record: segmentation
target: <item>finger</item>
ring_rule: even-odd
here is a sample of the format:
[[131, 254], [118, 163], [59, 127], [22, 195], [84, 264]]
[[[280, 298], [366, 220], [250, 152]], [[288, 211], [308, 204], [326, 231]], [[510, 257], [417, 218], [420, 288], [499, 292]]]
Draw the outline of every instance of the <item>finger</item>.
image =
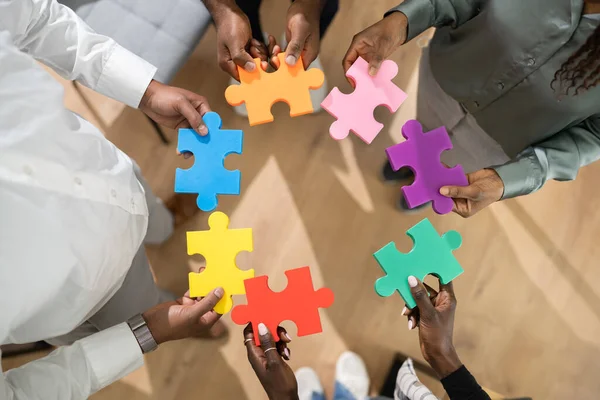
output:
[[302, 58], [304, 69], [308, 69], [312, 62], [317, 58], [319, 51], [320, 42], [318, 37], [309, 36], [304, 46], [304, 50], [302, 53]]
[[258, 330], [261, 347], [264, 353], [267, 360], [267, 368], [271, 368], [280, 365], [281, 361], [281, 358], [278, 353], [276, 348], [275, 343], [271, 334], [267, 327], [262, 323], [258, 323]]
[[252, 72], [257, 67], [251, 55], [243, 48], [237, 49], [232, 53], [232, 60], [236, 65], [241, 67], [248, 72]]
[[288, 343], [292, 341], [291, 337], [287, 334], [287, 332], [284, 327], [279, 326], [277, 329], [278, 337], [279, 335], [280, 340], [286, 343]]
[[465, 187], [457, 186], [445, 186], [439, 189], [439, 193], [444, 196], [452, 198], [459, 198], [471, 200], [476, 201], [480, 200], [483, 193], [480, 188], [474, 185], [464, 186]]
[[269, 35], [268, 40], [268, 46], [267, 44], [268, 53], [271, 57], [274, 53], [274, 51], [276, 47], [279, 48], [279, 46], [277, 45], [275, 37], [273, 35]]
[[[345, 73], [349, 69], [359, 56], [360, 55], [357, 49], [355, 42], [355, 40], [353, 40], [343, 59], [342, 64]], [[353, 82], [350, 83], [353, 84]]]
[[415, 317], [416, 316], [410, 316], [408, 319], [408, 330], [412, 330], [416, 328], [417, 326], [417, 321]]
[[191, 317], [193, 320], [197, 320], [201, 318], [210, 311], [212, 311], [216, 305], [224, 295], [224, 290], [219, 287], [215, 289], [192, 307]]
[[174, 109], [182, 115], [193, 129], [203, 136], [207, 134], [208, 130], [202, 119], [200, 114], [196, 108], [192, 105], [188, 98], [183, 97], [174, 103]]
[[222, 317], [222, 314], [220, 314], [213, 310], [211, 310], [203, 315], [200, 319], [200, 324], [205, 327], [210, 328]]
[[409, 276], [408, 281], [410, 288], [411, 293], [419, 309], [420, 314], [422, 318], [428, 318], [432, 317], [435, 311], [434, 307], [430, 300], [425, 287], [417, 278], [413, 276]]
[[291, 356], [291, 352], [289, 348], [287, 347], [287, 343], [283, 342], [284, 341], [280, 341], [276, 343], [276, 345], [278, 353], [284, 360], [289, 361]]
[[247, 350], [247, 356], [250, 363], [255, 370], [261, 366], [264, 358], [264, 353], [262, 349], [255, 344], [255, 338], [251, 323], [246, 326], [244, 330], [244, 344]]

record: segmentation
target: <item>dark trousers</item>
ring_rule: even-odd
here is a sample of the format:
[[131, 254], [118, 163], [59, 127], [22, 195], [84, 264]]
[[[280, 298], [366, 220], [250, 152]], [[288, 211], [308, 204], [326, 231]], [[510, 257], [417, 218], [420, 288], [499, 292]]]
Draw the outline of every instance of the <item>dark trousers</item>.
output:
[[[248, 17], [250, 21], [253, 37], [259, 41], [264, 42], [259, 14], [259, 10], [262, 0], [236, 0], [237, 4]], [[320, 23], [320, 34], [322, 38], [331, 23], [338, 10], [339, 0], [327, 0], [321, 14]]]

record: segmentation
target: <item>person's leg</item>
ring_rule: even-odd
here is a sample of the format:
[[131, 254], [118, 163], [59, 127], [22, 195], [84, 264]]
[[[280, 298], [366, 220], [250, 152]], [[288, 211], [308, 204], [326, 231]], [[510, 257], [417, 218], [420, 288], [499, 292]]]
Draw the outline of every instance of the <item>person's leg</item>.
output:
[[252, 33], [253, 38], [260, 41], [264, 43], [265, 41], [263, 35], [260, 19], [260, 13], [259, 13], [261, 2], [263, 0], [236, 0], [237, 4], [240, 8], [247, 16], [250, 22]]
[[299, 400], [325, 400], [324, 390], [316, 373], [313, 369], [306, 367], [302, 367], [295, 372], [295, 374], [298, 386], [298, 396]]
[[336, 365], [335, 380], [334, 395], [333, 400], [364, 400], [368, 398], [368, 393], [370, 381], [364, 362], [357, 354], [347, 351], [342, 354], [338, 359]]

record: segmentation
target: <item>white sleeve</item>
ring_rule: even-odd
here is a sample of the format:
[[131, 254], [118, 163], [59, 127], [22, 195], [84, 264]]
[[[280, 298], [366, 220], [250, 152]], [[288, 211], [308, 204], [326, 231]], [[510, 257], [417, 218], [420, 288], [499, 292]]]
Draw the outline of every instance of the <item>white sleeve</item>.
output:
[[98, 92], [136, 108], [156, 71], [154, 66], [120, 46], [112, 39], [96, 33], [69, 8], [52, 0], [0, 0], [0, 31], [8, 31], [12, 36], [15, 45], [22, 50], [53, 69], [66, 79], [75, 80]]
[[128, 374], [143, 365], [143, 356], [140, 348], [127, 323], [123, 323], [80, 340], [69, 346], [61, 347], [44, 358], [30, 362], [19, 368], [13, 369], [3, 373], [0, 368], [0, 399], [5, 400], [38, 399], [51, 400], [86, 399], [94, 393]]

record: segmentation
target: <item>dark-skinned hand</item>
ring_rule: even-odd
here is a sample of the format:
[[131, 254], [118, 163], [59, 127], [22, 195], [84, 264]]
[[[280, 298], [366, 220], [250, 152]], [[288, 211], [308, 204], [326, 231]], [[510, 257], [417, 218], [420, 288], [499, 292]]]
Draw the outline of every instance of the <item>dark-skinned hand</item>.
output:
[[270, 400], [298, 400], [298, 393], [297, 382], [294, 373], [283, 358], [289, 359], [290, 354], [286, 344], [291, 340], [283, 328], [278, 327], [278, 333], [281, 340], [276, 345], [271, 334], [266, 326], [262, 323], [258, 325], [260, 343], [260, 347], [255, 344], [255, 334], [250, 323], [244, 330], [244, 341], [247, 351], [248, 360], [266, 392]]
[[500, 200], [503, 196], [505, 187], [502, 180], [495, 170], [491, 169], [484, 169], [467, 174], [467, 177], [469, 185], [464, 187], [454, 186], [447, 186], [440, 188], [440, 194], [453, 199], [454, 203], [453, 211], [465, 218], [472, 216], [491, 204]]
[[425, 359], [442, 379], [458, 369], [462, 364], [453, 346], [453, 332], [456, 303], [452, 282], [445, 285], [439, 283], [439, 292], [426, 285], [412, 275], [408, 280], [411, 291], [417, 305], [414, 309], [410, 310], [405, 307], [402, 313], [409, 318], [408, 326], [410, 330], [418, 326], [421, 351]]

